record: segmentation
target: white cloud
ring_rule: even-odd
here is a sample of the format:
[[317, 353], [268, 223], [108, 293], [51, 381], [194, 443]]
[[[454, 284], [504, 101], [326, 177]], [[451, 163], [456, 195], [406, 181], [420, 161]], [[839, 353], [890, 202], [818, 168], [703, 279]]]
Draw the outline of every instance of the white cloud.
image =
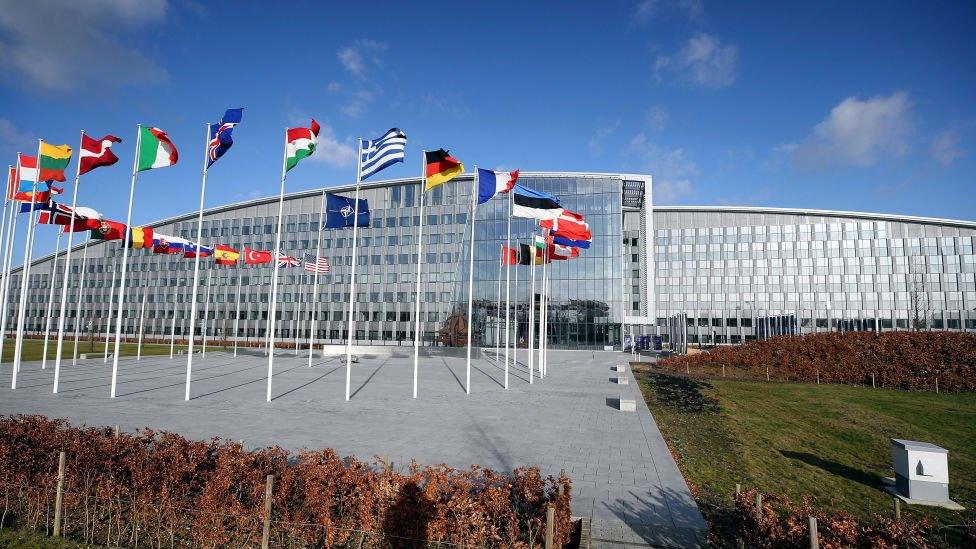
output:
[[603, 152], [602, 142], [608, 137], [620, 126], [620, 120], [613, 121], [615, 122], [598, 127], [588, 143], [588, 147], [589, 151], [592, 156], [601, 156]]
[[387, 43], [366, 39], [358, 39], [351, 45], [340, 48], [337, 53], [340, 62], [347, 71], [354, 76], [361, 79], [366, 78], [369, 72], [376, 68], [381, 67], [383, 63], [383, 57], [388, 47]]
[[653, 181], [653, 196], [655, 203], [664, 203], [675, 202], [694, 194], [692, 179], [700, 174], [700, 169], [696, 163], [688, 159], [684, 148], [671, 148], [663, 147], [648, 139], [644, 133], [640, 133], [632, 138], [626, 151], [627, 155], [637, 156], [642, 168], [652, 175]]
[[657, 17], [665, 12], [670, 12], [685, 16], [693, 20], [698, 20], [702, 18], [703, 14], [703, 6], [701, 0], [642, 0], [635, 5], [633, 17], [636, 22], [643, 24]]
[[816, 125], [811, 135], [792, 151], [792, 159], [799, 168], [813, 169], [833, 165], [870, 166], [883, 157], [900, 157], [908, 153], [912, 130], [911, 107], [908, 97], [904, 92], [896, 92], [888, 96], [877, 96], [862, 100], [857, 97], [848, 97], [832, 109], [827, 119]]
[[165, 81], [168, 77], [166, 70], [137, 49], [127, 46], [122, 35], [162, 22], [167, 12], [167, 0], [90, 0], [83, 2], [59, 0], [36, 0], [28, 2], [5, 2], [0, 12], [0, 61], [0, 75], [10, 84], [56, 92], [74, 90], [83, 86], [87, 88], [150, 83]]
[[966, 153], [958, 145], [958, 134], [953, 130], [947, 130], [934, 138], [931, 144], [929, 152], [935, 160], [944, 166], [948, 166]]
[[378, 93], [364, 89], [351, 92], [349, 100], [341, 109], [343, 113], [350, 117], [357, 117], [363, 113]]
[[664, 106], [656, 105], [648, 109], [645, 119], [648, 127], [656, 131], [661, 131], [667, 126], [669, 119], [669, 112]]
[[738, 48], [734, 45], [722, 44], [720, 40], [708, 34], [701, 33], [694, 36], [676, 53], [669, 55], [659, 55], [654, 62], [655, 75], [659, 81], [671, 76], [684, 83], [699, 86], [717, 88], [726, 87], [734, 83], [737, 75], [738, 57]]
[[321, 128], [318, 137], [318, 143], [315, 151], [311, 158], [314, 160], [323, 162], [333, 167], [342, 168], [355, 165], [356, 157], [356, 148], [351, 144], [351, 140], [341, 141], [337, 138], [331, 126], [326, 123], [320, 122]]
[[0, 118], [0, 148], [7, 150], [18, 151], [16, 150], [24, 151], [25, 147], [29, 149], [32, 145], [36, 147], [36, 140], [31, 139], [31, 136], [17, 128], [15, 124], [6, 118]]

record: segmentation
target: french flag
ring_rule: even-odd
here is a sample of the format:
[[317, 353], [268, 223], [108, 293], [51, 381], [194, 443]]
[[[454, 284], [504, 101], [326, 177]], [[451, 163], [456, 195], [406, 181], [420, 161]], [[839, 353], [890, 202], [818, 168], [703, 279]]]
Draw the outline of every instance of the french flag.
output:
[[506, 193], [514, 187], [517, 181], [519, 174], [519, 170], [509, 172], [485, 170], [478, 168], [479, 195], [478, 200], [479, 204], [485, 203], [495, 196], [500, 193]]

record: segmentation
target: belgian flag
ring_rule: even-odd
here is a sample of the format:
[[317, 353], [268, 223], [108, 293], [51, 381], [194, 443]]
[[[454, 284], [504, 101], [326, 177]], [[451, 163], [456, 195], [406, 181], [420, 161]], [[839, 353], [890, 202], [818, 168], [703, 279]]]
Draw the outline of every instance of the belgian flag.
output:
[[443, 149], [425, 152], [425, 170], [426, 182], [425, 191], [429, 190], [437, 186], [448, 182], [464, 172], [464, 166], [460, 161], [450, 155], [449, 152]]

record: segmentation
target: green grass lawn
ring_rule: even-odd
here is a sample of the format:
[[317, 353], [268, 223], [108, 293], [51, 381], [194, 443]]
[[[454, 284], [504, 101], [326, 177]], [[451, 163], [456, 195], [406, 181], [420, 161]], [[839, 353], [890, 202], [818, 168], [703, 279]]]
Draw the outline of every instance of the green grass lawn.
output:
[[[21, 357], [25, 361], [33, 361], [42, 360], [43, 340], [26, 339]], [[152, 355], [169, 354], [170, 348], [168, 344], [144, 344], [142, 350], [143, 356]], [[13, 338], [6, 338], [3, 347], [2, 363], [7, 363], [12, 361], [14, 346]], [[120, 356], [135, 356], [137, 352], [137, 344], [123, 343], [120, 352]], [[71, 358], [73, 351], [73, 340], [66, 339], [62, 351], [62, 358]], [[47, 354], [49, 360], [56, 356], [56, 337], [52, 337], [49, 342]], [[79, 355], [85, 353], [92, 353], [88, 340], [79, 341]], [[103, 356], [104, 348], [104, 342], [94, 341], [94, 353], [98, 356]], [[185, 345], [181, 346], [177, 345], [176, 349], [186, 349]], [[114, 342], [110, 342], [110, 353], [113, 349]]]
[[[823, 384], [800, 384], [696, 379], [642, 371], [639, 366], [634, 370], [646, 401], [671, 448], [686, 479], [693, 485], [703, 512], [718, 532], [727, 531], [735, 483], [799, 500], [804, 496], [815, 496], [815, 506], [825, 510], [842, 509], [860, 518], [892, 513], [892, 498], [878, 487], [880, 476], [892, 476], [889, 437], [932, 442], [949, 449], [950, 497], [969, 509], [976, 506], [976, 394], [935, 394]], [[963, 524], [969, 514], [927, 507], [910, 507], [906, 514], [931, 516], [937, 524]]]
[[42, 533], [24, 529], [18, 529], [4, 528], [0, 530], [0, 547], [15, 549], [72, 549], [92, 546], [86, 545], [79, 542], [49, 537]]

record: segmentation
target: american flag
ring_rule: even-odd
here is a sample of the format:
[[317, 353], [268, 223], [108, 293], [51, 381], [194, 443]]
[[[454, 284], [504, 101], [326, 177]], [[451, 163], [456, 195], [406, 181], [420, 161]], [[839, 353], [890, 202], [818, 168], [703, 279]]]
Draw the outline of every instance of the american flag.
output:
[[284, 255], [279, 253], [278, 258], [278, 263], [279, 267], [297, 267], [302, 265], [302, 261], [294, 257]]
[[304, 270], [319, 274], [330, 273], [330, 265], [326, 257], [318, 257], [312, 254], [305, 254], [304, 259]]

